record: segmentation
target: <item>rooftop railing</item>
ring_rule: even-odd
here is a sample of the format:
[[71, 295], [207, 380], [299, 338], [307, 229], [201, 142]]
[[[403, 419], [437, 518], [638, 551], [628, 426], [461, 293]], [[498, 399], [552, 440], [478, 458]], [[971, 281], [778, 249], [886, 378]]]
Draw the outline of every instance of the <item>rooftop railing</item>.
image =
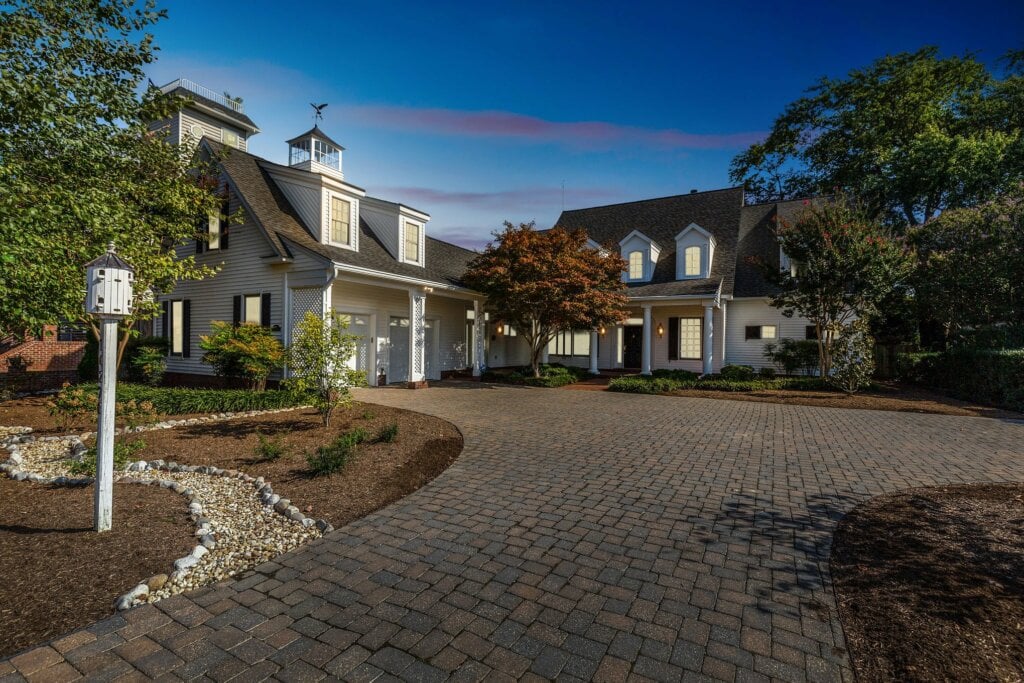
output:
[[232, 99], [187, 79], [180, 78], [160, 88], [164, 93], [169, 92], [179, 87], [183, 88], [195, 94], [218, 103], [239, 113], [244, 113], [244, 108], [241, 102]]

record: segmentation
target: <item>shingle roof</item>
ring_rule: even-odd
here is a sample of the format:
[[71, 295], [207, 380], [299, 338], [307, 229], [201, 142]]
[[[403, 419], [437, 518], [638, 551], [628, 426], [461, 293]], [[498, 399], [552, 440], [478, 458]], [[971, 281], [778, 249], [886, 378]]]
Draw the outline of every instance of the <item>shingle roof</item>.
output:
[[[736, 249], [743, 198], [743, 188], [737, 187], [598, 207], [564, 211], [555, 226], [570, 229], [582, 228], [596, 242], [617, 248], [618, 242], [632, 231], [637, 230], [660, 245], [662, 249], [650, 283], [628, 283], [628, 295], [632, 297], [702, 295], [715, 295], [721, 286], [722, 295], [733, 294], [736, 265]], [[710, 278], [676, 281], [675, 237], [691, 223], [695, 223], [713, 235], [716, 243]]]
[[[295, 247], [300, 247], [331, 261], [436, 283], [441, 285], [462, 287], [462, 277], [470, 260], [477, 254], [473, 251], [430, 237], [425, 240], [425, 265], [421, 267], [399, 262], [388, 251], [363, 219], [359, 221], [359, 251], [321, 244], [295, 210], [270, 176], [268, 170], [280, 166], [240, 150], [232, 149], [222, 156], [223, 168], [253, 218], [265, 231], [276, 252], [281, 256], [291, 256]], [[223, 145], [206, 140], [213, 151], [223, 151]]]
[[287, 141], [286, 144], [291, 144], [304, 138], [311, 136], [315, 136], [324, 141], [340, 149], [344, 150], [345, 148], [325, 134], [316, 124], [312, 129]]
[[778, 288], [765, 280], [758, 260], [775, 268], [780, 267], [780, 256], [779, 245], [774, 235], [774, 229], [777, 219], [792, 221], [797, 219], [806, 208], [809, 200], [798, 199], [789, 201], [758, 204], [742, 207], [737, 254], [736, 277], [734, 297], [753, 297], [768, 296], [778, 292]]

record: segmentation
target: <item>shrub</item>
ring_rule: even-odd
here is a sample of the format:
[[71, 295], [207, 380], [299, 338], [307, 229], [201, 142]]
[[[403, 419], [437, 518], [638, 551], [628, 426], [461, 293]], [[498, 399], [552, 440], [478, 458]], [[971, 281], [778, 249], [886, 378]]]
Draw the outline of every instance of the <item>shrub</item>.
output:
[[710, 377], [702, 379], [693, 379], [677, 380], [667, 377], [639, 376], [635, 375], [612, 379], [608, 390], [617, 392], [655, 394], [689, 389], [730, 392], [744, 392], [785, 389], [796, 390], [819, 390], [826, 386], [824, 382], [817, 378], [792, 377], [788, 378], [756, 378], [749, 380], [731, 380], [718, 377]]
[[90, 332], [86, 336], [85, 345], [82, 357], [77, 367], [77, 372], [79, 380], [83, 382], [94, 382], [98, 380], [99, 364], [99, 346], [95, 335]]
[[343, 468], [350, 459], [357, 445], [366, 440], [366, 432], [360, 428], [356, 428], [337, 437], [329, 445], [318, 447], [314, 453], [307, 456], [307, 462], [311, 473], [315, 476], [325, 476], [333, 474]]
[[552, 388], [568, 385], [589, 377], [590, 373], [586, 369], [556, 364], [543, 364], [539, 365], [541, 377], [533, 377], [532, 368], [525, 367], [503, 372], [489, 370], [483, 373], [482, 380], [489, 382]]
[[901, 376], [961, 399], [987, 404], [1013, 410], [1024, 411], [1024, 349], [1007, 349], [1001, 350], [956, 348], [942, 353], [903, 354], [900, 358]]
[[780, 367], [785, 375], [794, 375], [800, 370], [806, 375], [813, 374], [819, 367], [819, 353], [817, 340], [797, 340], [785, 338], [776, 343], [769, 343], [765, 345], [763, 354], [774, 364]]
[[281, 456], [285, 454], [286, 449], [279, 438], [272, 439], [265, 436], [261, 433], [257, 433], [258, 443], [255, 449], [255, 453], [257, 461], [270, 462], [278, 460]]
[[699, 377], [698, 373], [693, 372], [681, 369], [657, 369], [652, 372], [652, 376], [656, 378], [665, 378], [682, 381], [691, 380], [695, 380]]
[[66, 431], [77, 425], [81, 419], [90, 414], [96, 415], [98, 408], [98, 389], [94, 386], [90, 387], [82, 385], [73, 386], [65, 383], [57, 394], [47, 401], [48, 413], [55, 418], [61, 431]]
[[370, 420], [375, 419], [376, 415], [373, 411], [369, 410], [365, 410], [360, 417], [365, 420]]
[[[114, 443], [113, 459], [115, 470], [123, 470], [133, 459], [134, 454], [145, 447], [145, 442], [141, 439], [126, 443], [119, 441]], [[73, 459], [69, 461], [69, 473], [75, 476], [83, 476], [96, 477], [96, 466], [97, 450], [95, 446], [86, 451], [78, 460]]]
[[774, 379], [777, 373], [775, 369], [770, 367], [763, 367], [759, 369], [759, 376], [764, 379]]
[[130, 380], [153, 386], [160, 386], [166, 370], [166, 357], [168, 346], [167, 340], [159, 337], [147, 337], [133, 341], [126, 352]]
[[390, 443], [396, 441], [399, 431], [399, 427], [397, 423], [392, 423], [383, 427], [378, 431], [377, 442]]
[[755, 371], [752, 366], [742, 365], [727, 365], [722, 367], [719, 374], [721, 378], [727, 380], [746, 381], [753, 380], [755, 376]]
[[328, 320], [308, 311], [296, 328], [294, 339], [289, 350], [289, 364], [293, 377], [288, 381], [291, 387], [309, 393], [325, 427], [329, 426], [331, 417], [336, 408], [346, 404], [350, 401], [350, 387], [365, 383], [365, 374], [353, 371], [348, 365], [355, 352], [357, 336], [346, 333], [348, 320], [334, 311]]
[[830, 384], [848, 394], [856, 393], [860, 389], [869, 385], [874, 371], [874, 341], [867, 331], [866, 323], [858, 321], [847, 326], [835, 341], [833, 351], [832, 374], [827, 378]]
[[[295, 391], [283, 390], [269, 390], [262, 392], [255, 392], [243, 389], [201, 389], [158, 387], [128, 383], [119, 383], [117, 387], [118, 398], [123, 401], [151, 402], [155, 413], [166, 415], [200, 414], [280, 409], [308, 404], [309, 396]], [[98, 388], [96, 384], [86, 385], [77, 385], [72, 389], [80, 389], [92, 403], [94, 412]]]
[[242, 379], [246, 381], [250, 390], [263, 391], [270, 374], [283, 366], [285, 359], [285, 348], [269, 329], [256, 324], [248, 323], [233, 325], [220, 321], [212, 321], [211, 326], [211, 334], [200, 336], [200, 347], [205, 351], [201, 362], [211, 365], [218, 376]]

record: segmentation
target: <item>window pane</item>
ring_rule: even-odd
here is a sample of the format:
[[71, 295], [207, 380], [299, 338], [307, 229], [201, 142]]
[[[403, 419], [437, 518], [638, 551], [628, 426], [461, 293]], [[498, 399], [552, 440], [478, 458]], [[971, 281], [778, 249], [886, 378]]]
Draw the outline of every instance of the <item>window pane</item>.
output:
[[350, 245], [351, 232], [350, 227], [351, 205], [349, 202], [337, 197], [332, 197], [331, 214], [331, 222], [330, 241], [339, 244]]
[[775, 339], [777, 334], [777, 330], [776, 326], [772, 325], [766, 325], [761, 327], [762, 339]]
[[586, 330], [574, 330], [572, 334], [573, 336], [573, 355], [578, 356], [589, 356], [590, 350], [590, 332]]
[[208, 249], [220, 249], [220, 218], [219, 214], [212, 214], [209, 216], [208, 231], [209, 238], [208, 241]]
[[701, 359], [701, 332], [702, 330], [700, 318], [680, 318], [680, 352], [679, 357], [682, 359]]
[[419, 244], [420, 240], [419, 233], [420, 228], [417, 224], [406, 222], [405, 227], [405, 256], [407, 261], [419, 262]]
[[261, 321], [261, 297], [258, 295], [245, 296], [244, 318], [243, 322], [259, 324]]
[[172, 301], [170, 306], [171, 328], [171, 351], [174, 355], [183, 353], [184, 340], [183, 335], [183, 301]]
[[757, 326], [745, 326], [745, 340], [757, 340], [761, 338], [761, 327]]
[[644, 273], [643, 252], [639, 251], [632, 251], [629, 256], [629, 279], [634, 280], [643, 279]]
[[690, 276], [701, 275], [701, 249], [698, 245], [685, 248], [685, 275]]

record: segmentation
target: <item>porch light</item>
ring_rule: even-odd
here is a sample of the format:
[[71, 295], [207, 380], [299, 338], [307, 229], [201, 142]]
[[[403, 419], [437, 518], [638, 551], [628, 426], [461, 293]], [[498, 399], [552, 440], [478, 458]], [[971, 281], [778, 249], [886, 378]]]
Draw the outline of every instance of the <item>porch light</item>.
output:
[[606, 334], [606, 328], [602, 325], [599, 329], [599, 333], [602, 337], [603, 336]]
[[657, 335], [659, 338], [663, 337], [664, 333], [664, 329], [663, 324], [659, 322], [656, 329]]
[[504, 332], [504, 327], [502, 323], [498, 323], [496, 331], [498, 335], [502, 335]]

